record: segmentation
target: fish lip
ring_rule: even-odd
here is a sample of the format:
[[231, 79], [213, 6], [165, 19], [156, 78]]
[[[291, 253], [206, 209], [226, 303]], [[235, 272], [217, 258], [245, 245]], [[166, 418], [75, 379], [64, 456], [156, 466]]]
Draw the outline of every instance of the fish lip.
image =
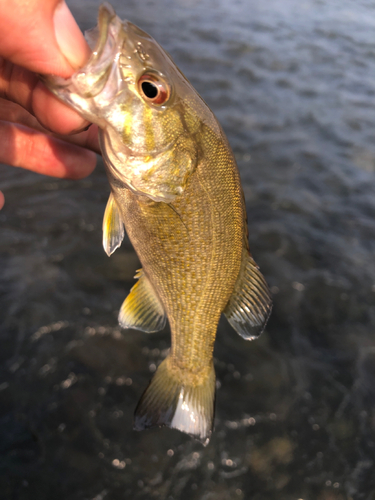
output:
[[[117, 17], [115, 12], [112, 6], [108, 2], [104, 2], [104, 3], [100, 5], [98, 15], [98, 24], [94, 29], [98, 32], [96, 43], [94, 47], [91, 55], [85, 66], [93, 65], [101, 59], [105, 50], [107, 44], [108, 38], [108, 34], [112, 21]], [[88, 30], [89, 33], [92, 30]]]
[[85, 33], [86, 39], [93, 50], [91, 55], [84, 67], [83, 67], [70, 78], [80, 96], [84, 98], [92, 98], [97, 96], [105, 88], [114, 67], [118, 65], [116, 54], [123, 43], [124, 33], [124, 24], [117, 16], [113, 8], [109, 3], [106, 2], [99, 7], [98, 21], [97, 26]]

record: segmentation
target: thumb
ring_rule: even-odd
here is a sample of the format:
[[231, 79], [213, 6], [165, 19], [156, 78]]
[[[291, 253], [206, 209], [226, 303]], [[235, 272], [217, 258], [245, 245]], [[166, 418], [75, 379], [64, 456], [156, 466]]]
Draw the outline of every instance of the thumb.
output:
[[10, 0], [1, 4], [0, 29], [2, 36], [0, 55], [12, 62], [36, 73], [49, 74], [54, 74], [64, 77], [70, 76], [76, 69], [84, 64], [89, 56], [90, 50], [75, 20], [65, 2], [60, 0]]
[[65, 1], [64, 0], [57, 3], [53, 16], [53, 22], [56, 40], [60, 50], [63, 55], [73, 69], [77, 69], [87, 62], [91, 52], [85, 39]]

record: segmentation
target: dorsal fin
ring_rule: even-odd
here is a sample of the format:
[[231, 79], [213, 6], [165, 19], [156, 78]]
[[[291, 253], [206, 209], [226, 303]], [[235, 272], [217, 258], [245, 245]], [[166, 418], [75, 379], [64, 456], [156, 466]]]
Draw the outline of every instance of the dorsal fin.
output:
[[243, 337], [248, 340], [258, 337], [262, 332], [266, 324], [272, 309], [272, 300], [270, 292], [266, 282], [257, 265], [249, 253], [246, 247], [244, 247], [241, 267], [240, 272], [231, 297], [224, 311], [224, 313], [232, 327]]
[[139, 280], [132, 288], [129, 294], [126, 298], [121, 307], [118, 320], [121, 327], [137, 329], [149, 333], [158, 331], [164, 328], [166, 321], [166, 315], [163, 307], [154, 289], [142, 269], [137, 272], [135, 277]]
[[105, 211], [103, 221], [103, 248], [109, 257], [121, 244], [124, 237], [125, 233], [124, 225], [122, 220], [121, 215], [115, 200], [113, 194], [111, 193], [108, 200]]

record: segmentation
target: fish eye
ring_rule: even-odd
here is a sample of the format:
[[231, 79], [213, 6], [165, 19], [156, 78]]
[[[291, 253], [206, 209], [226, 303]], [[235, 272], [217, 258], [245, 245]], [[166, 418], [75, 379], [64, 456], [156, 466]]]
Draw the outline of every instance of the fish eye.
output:
[[140, 93], [146, 102], [149, 102], [153, 104], [160, 105], [164, 104], [169, 98], [170, 94], [170, 88], [168, 84], [162, 79], [158, 75], [152, 74], [145, 74], [141, 76], [138, 82], [138, 86]]

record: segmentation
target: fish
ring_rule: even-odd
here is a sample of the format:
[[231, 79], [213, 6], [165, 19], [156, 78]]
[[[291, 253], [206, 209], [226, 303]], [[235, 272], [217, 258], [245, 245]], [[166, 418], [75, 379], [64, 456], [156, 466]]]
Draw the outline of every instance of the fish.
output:
[[93, 52], [87, 64], [67, 79], [51, 75], [44, 79], [47, 86], [57, 97], [77, 111], [87, 120], [98, 125], [100, 146], [111, 191], [103, 219], [103, 247], [109, 257], [121, 244], [126, 232], [143, 266], [134, 277], [138, 280], [121, 306], [118, 319], [122, 328], [136, 329], [150, 333], [162, 330], [168, 320], [171, 333], [170, 352], [158, 367], [135, 410], [134, 427], [139, 431], [154, 426], [168, 426], [186, 433], [207, 445], [213, 432], [216, 381], [213, 359], [213, 350], [219, 319], [223, 313], [235, 331], [245, 339], [255, 339], [263, 331], [272, 309], [272, 298], [266, 282], [249, 251], [246, 207], [238, 169], [228, 140], [213, 113], [175, 64], [169, 54], [149, 35], [129, 21], [119, 19], [109, 2], [100, 5], [97, 26], [84, 34]]

